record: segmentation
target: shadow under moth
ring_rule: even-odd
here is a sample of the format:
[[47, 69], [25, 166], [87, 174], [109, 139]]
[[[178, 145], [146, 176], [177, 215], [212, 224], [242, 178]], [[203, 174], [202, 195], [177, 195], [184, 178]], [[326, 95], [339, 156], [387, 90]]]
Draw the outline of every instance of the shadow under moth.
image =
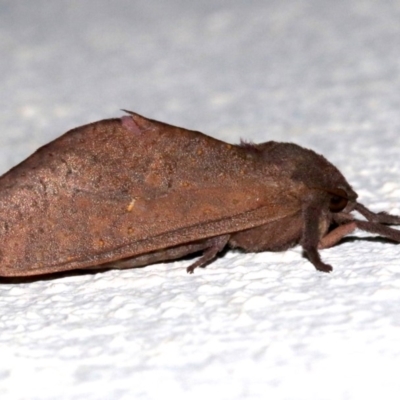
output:
[[[319, 250], [332, 246], [357, 228], [400, 243], [400, 231], [386, 225], [400, 225], [400, 217], [382, 212], [374, 213], [358, 202], [356, 194], [340, 172], [321, 155], [291, 143], [268, 142], [257, 144], [245, 143], [231, 145], [198, 132], [176, 127], [129, 112], [121, 118], [103, 120], [73, 129], [40, 149], [0, 178], [0, 276], [14, 277], [46, 274], [77, 269], [130, 268], [178, 258], [201, 251], [201, 256], [186, 269], [189, 273], [208, 264], [227, 246], [249, 252], [282, 251], [300, 243], [305, 255], [318, 271], [329, 272], [333, 268], [321, 260]], [[366, 219], [358, 220], [352, 214], [354, 210]]]

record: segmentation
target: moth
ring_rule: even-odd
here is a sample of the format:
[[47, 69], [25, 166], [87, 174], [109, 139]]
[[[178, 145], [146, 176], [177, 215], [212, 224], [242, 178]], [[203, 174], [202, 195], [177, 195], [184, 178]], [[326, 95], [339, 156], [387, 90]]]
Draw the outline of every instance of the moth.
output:
[[[305, 255], [318, 271], [329, 272], [333, 268], [321, 260], [319, 250], [334, 245], [357, 228], [400, 243], [400, 231], [387, 225], [400, 225], [400, 216], [373, 212], [357, 201], [357, 195], [338, 169], [315, 152], [290, 143], [267, 142], [258, 144], [246, 143], [231, 145], [201, 133], [158, 122], [128, 111], [128, 115], [118, 118], [99, 121], [72, 130], [40, 149], [0, 178], [0, 276], [13, 277], [46, 274], [77, 269], [130, 268], [178, 258], [194, 253], [202, 253], [187, 269], [189, 273], [210, 263], [227, 246], [249, 252], [282, 251], [298, 244], [302, 246]], [[355, 210], [366, 219], [360, 220], [351, 215]]]

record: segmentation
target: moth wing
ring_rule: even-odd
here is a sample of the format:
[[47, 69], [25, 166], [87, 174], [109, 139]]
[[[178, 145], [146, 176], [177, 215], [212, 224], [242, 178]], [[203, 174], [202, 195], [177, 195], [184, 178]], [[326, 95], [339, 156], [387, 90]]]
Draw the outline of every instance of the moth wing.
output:
[[72, 130], [40, 149], [26, 160], [0, 178], [0, 275], [7, 276], [33, 275], [89, 267], [210, 237], [246, 229], [289, 216], [299, 211], [300, 203], [297, 197], [291, 194], [292, 180], [278, 179], [263, 167], [256, 155], [238, 146], [233, 146], [197, 132], [171, 126], [133, 114], [121, 119], [104, 120]]

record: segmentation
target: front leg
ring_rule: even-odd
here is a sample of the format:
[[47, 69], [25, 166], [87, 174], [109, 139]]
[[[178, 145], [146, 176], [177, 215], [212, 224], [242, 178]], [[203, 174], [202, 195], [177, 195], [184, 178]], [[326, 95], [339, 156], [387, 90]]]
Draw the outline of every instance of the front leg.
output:
[[323, 212], [323, 203], [319, 202], [315, 202], [310, 204], [305, 205], [303, 209], [303, 227], [302, 236], [300, 242], [303, 248], [305, 255], [318, 271], [327, 272], [332, 272], [332, 267], [321, 260], [318, 250], [318, 246], [320, 241], [320, 237], [324, 235], [329, 223], [329, 219]]
[[352, 222], [345, 223], [344, 225], [340, 225], [331, 231], [321, 239], [318, 245], [318, 249], [322, 249], [329, 248], [335, 245], [345, 236], [353, 232], [357, 227], [356, 223], [352, 221]]

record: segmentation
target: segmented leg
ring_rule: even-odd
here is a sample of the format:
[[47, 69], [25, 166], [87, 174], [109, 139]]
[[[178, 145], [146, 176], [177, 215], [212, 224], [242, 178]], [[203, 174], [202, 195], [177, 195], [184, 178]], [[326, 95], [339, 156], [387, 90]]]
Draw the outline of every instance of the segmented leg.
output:
[[302, 237], [300, 242], [303, 248], [305, 255], [314, 266], [318, 270], [324, 272], [331, 272], [333, 268], [329, 265], [324, 263], [321, 259], [317, 248], [320, 240], [319, 237], [319, 223], [322, 213], [322, 209], [320, 205], [316, 203], [307, 205], [303, 210], [303, 215], [304, 223]]
[[341, 225], [334, 229], [321, 239], [318, 245], [318, 249], [323, 249], [331, 247], [338, 243], [343, 237], [354, 231], [357, 227], [357, 226], [356, 222], [350, 222], [343, 225]]
[[223, 235], [214, 238], [208, 239], [209, 244], [208, 248], [204, 250], [203, 254], [200, 259], [195, 262], [188, 267], [187, 268], [187, 273], [192, 274], [197, 267], [205, 267], [210, 261], [214, 259], [219, 252], [225, 247], [229, 239], [230, 235]]
[[391, 225], [400, 225], [400, 216], [388, 214], [389, 213], [383, 212], [375, 213], [371, 211], [363, 205], [359, 203], [356, 203], [355, 208], [358, 212], [364, 216], [368, 221], [375, 223]]

